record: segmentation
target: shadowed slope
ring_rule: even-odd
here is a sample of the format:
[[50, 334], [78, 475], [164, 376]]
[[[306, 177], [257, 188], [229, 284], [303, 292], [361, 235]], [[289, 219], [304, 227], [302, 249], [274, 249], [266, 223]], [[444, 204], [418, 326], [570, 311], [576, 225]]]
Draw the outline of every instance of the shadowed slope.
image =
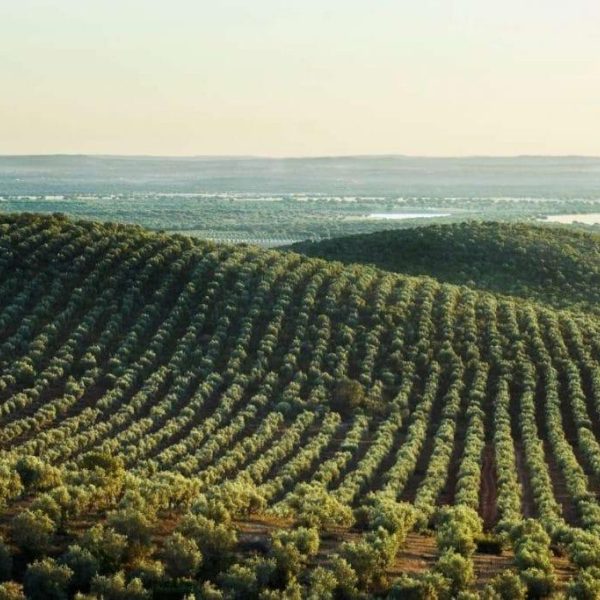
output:
[[291, 246], [292, 250], [311, 256], [351, 263], [367, 263], [395, 272], [417, 275], [429, 275], [446, 282], [467, 285], [481, 289], [534, 299], [562, 308], [572, 307], [597, 312], [600, 301], [600, 236], [564, 228], [535, 226], [524, 224], [467, 222], [458, 224], [437, 225], [336, 238], [319, 242], [304, 242]]

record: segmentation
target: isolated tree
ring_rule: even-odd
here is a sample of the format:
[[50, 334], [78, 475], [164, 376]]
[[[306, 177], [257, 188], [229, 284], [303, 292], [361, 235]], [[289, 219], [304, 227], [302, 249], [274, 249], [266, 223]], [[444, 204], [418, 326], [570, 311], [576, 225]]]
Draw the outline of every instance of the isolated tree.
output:
[[352, 415], [354, 411], [364, 405], [366, 396], [364, 388], [359, 381], [350, 378], [346, 378], [339, 381], [335, 387], [331, 403], [332, 409], [337, 411], [346, 416]]

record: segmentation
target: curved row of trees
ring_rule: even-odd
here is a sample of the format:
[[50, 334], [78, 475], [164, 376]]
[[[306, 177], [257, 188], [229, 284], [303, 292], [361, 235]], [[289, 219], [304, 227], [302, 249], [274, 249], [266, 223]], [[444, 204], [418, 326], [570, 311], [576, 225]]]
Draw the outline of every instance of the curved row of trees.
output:
[[[452, 595], [473, 590], [470, 575], [461, 582], [459, 572], [472, 572], [472, 553], [481, 532], [476, 518], [485, 486], [496, 506], [486, 525], [520, 556], [532, 516], [551, 541], [534, 531], [536, 562], [515, 561], [516, 585], [532, 591], [528, 573], [545, 565], [550, 543], [561, 547], [580, 570], [579, 590], [600, 566], [595, 557], [600, 515], [594, 486], [600, 463], [600, 447], [595, 425], [600, 417], [600, 332], [595, 317], [554, 312], [536, 305], [444, 285], [431, 279], [403, 277], [360, 266], [351, 267], [243, 247], [222, 247], [120, 227], [72, 223], [60, 218], [6, 217], [0, 224], [0, 324], [0, 497], [8, 514], [16, 513], [10, 540], [24, 554], [43, 547], [56, 564], [36, 564], [35, 578], [64, 567], [54, 549], [58, 540], [72, 538], [77, 520], [87, 513], [102, 519], [117, 510], [110, 527], [119, 535], [136, 536], [141, 547], [166, 517], [176, 520], [195, 503], [201, 503], [203, 516], [221, 525], [222, 512], [258, 511], [307, 527], [356, 526], [368, 529], [362, 540], [339, 554], [364, 591], [380, 585], [408, 530], [440, 525], [444, 538], [431, 578], [397, 585], [396, 590], [431, 586]], [[210, 554], [191, 533], [178, 530], [166, 545], [166, 578], [198, 580]], [[130, 559], [124, 572], [100, 570], [84, 584], [95, 594], [132, 584]], [[220, 590], [247, 576], [252, 580], [282, 556], [268, 555], [267, 564], [218, 567]], [[276, 571], [267, 587], [308, 586], [308, 577]], [[411, 500], [411, 514], [400, 535], [389, 527], [407, 507], [400, 500]], [[67, 565], [71, 571], [86, 549], [80, 543]], [[332, 573], [320, 573], [313, 585], [325, 586]], [[558, 495], [562, 484], [574, 511]], [[508, 573], [496, 587], [514, 582]], [[219, 499], [201, 500], [219, 489]]]

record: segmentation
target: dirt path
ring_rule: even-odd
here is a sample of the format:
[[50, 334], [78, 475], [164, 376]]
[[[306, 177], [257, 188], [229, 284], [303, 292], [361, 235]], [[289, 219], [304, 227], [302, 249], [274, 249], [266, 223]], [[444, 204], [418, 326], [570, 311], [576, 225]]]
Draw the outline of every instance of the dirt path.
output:
[[[588, 480], [588, 489], [598, 498], [600, 498], [600, 479], [594, 472], [589, 460], [586, 460], [585, 454], [581, 449], [578, 442], [578, 434], [577, 427], [575, 423], [573, 410], [569, 400], [569, 394], [567, 388], [567, 384], [563, 378], [559, 378], [561, 383], [561, 397], [560, 406], [563, 423], [563, 429], [566, 439], [571, 446], [576, 459], [584, 472]], [[592, 418], [592, 432], [600, 433], [600, 429], [595, 429], [594, 421]], [[583, 374], [580, 370], [580, 374], [583, 382]], [[590, 399], [586, 397], [586, 401], [589, 403]]]
[[[432, 568], [438, 556], [435, 536], [410, 532], [400, 549], [393, 564], [387, 571], [391, 580], [405, 573], [416, 575]], [[275, 530], [291, 528], [292, 524], [289, 520], [279, 519], [264, 515], [257, 515], [246, 519], [234, 521], [239, 537], [238, 555], [240, 558], [250, 553], [263, 554], [268, 551], [270, 536]], [[513, 554], [508, 550], [499, 555], [484, 554], [476, 552], [473, 557], [477, 579], [476, 587], [481, 589], [496, 575], [505, 569], [513, 567]], [[343, 527], [330, 527], [320, 532], [321, 545], [314, 564], [323, 564], [335, 553], [339, 552], [341, 544], [348, 541], [359, 541], [361, 532]], [[559, 582], [564, 583], [573, 579], [575, 569], [565, 557], [553, 557], [552, 561]], [[168, 524], [161, 533], [161, 538], [171, 533], [177, 521], [173, 521]]]
[[555, 499], [562, 508], [563, 516], [569, 525], [578, 526], [580, 525], [577, 511], [571, 495], [568, 489], [563, 473], [554, 456], [549, 442], [545, 441], [544, 444], [545, 457], [547, 462], [552, 483]]
[[484, 526], [486, 530], [491, 530], [495, 524], [497, 519], [497, 494], [496, 475], [495, 458], [493, 444], [488, 443], [485, 447], [482, 456], [481, 478], [480, 501], [480, 514], [484, 522]]
[[530, 486], [529, 477], [523, 454], [522, 446], [520, 442], [514, 442], [515, 454], [518, 478], [522, 488], [522, 504], [521, 509], [522, 513], [525, 518], [535, 518], [536, 514], [535, 504], [532, 491]]
[[[392, 580], [404, 573], [411, 574], [423, 573], [433, 566], [437, 558], [436, 540], [434, 536], [411, 532], [400, 549], [393, 564], [388, 570], [388, 574]], [[288, 520], [265, 515], [257, 515], [244, 519], [234, 520], [234, 525], [238, 532], [239, 543], [237, 551], [238, 559], [253, 553], [263, 554], [268, 552], [271, 534], [277, 530], [290, 528], [293, 524]], [[320, 532], [321, 546], [315, 561], [316, 564], [326, 563], [334, 553], [339, 552], [341, 544], [348, 541], [358, 541], [362, 534], [355, 530], [343, 527], [330, 527]], [[513, 558], [511, 552], [506, 552], [501, 555], [494, 555], [475, 553], [473, 557], [477, 579], [477, 587], [482, 588], [489, 580], [503, 569], [511, 567]], [[172, 533], [178, 522], [181, 515], [163, 515], [155, 532], [154, 541], [159, 547], [165, 538]], [[560, 582], [568, 581], [574, 574], [574, 568], [564, 557], [554, 557], [552, 561]], [[8, 535], [6, 520], [28, 507], [34, 497], [27, 497], [11, 505], [0, 524], [0, 531]], [[90, 515], [88, 519], [72, 523], [72, 531], [75, 536], [79, 535], [89, 528], [93, 522], [103, 522], [100, 515]], [[65, 538], [60, 540], [61, 544], [65, 545], [72, 540]]]
[[468, 396], [471, 383], [466, 387], [462, 394], [461, 403], [457, 417], [455, 433], [453, 443], [453, 448], [448, 466], [448, 471], [446, 481], [435, 503], [439, 506], [450, 505], [454, 503], [459, 470], [463, 456], [465, 447], [465, 436], [467, 428], [467, 421], [466, 412], [468, 404]]
[[414, 469], [408, 479], [400, 497], [401, 501], [409, 502], [413, 503], [419, 487], [426, 473], [434, 447], [435, 437], [440, 423], [444, 405], [445, 398], [448, 388], [448, 383], [446, 382], [438, 387], [436, 397], [433, 403], [427, 424], [427, 430], [425, 438]]

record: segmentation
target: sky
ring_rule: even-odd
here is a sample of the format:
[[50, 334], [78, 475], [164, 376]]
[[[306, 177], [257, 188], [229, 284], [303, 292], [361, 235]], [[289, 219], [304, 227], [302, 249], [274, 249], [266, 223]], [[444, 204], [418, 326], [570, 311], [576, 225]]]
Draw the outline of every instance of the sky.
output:
[[600, 155], [600, 2], [593, 0], [198, 0], [0, 0], [0, 154], [90, 153], [101, 154], [312, 156], [317, 155], [394, 154], [435, 156], [545, 154]]

